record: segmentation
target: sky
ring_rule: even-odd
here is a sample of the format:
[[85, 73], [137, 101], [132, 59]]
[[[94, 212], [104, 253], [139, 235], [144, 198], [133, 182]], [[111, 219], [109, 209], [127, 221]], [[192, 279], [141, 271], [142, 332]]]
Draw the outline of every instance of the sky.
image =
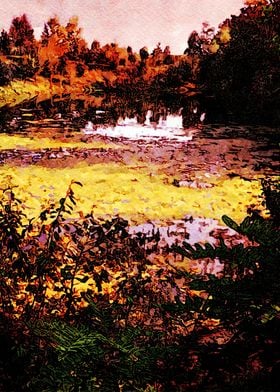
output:
[[9, 30], [12, 19], [25, 13], [32, 25], [36, 38], [40, 37], [45, 22], [51, 17], [58, 15], [61, 24], [65, 25], [71, 16], [79, 17], [79, 25], [82, 29], [82, 35], [90, 46], [94, 38], [103, 44], [114, 42], [123, 47], [132, 46], [133, 50], [137, 51], [145, 45], [151, 51], [160, 41], [162, 49], [169, 44], [172, 53], [181, 55], [186, 48], [188, 37], [193, 30], [201, 31], [202, 22], [207, 21], [212, 26], [216, 27], [224, 20], [232, 14], [238, 14], [240, 9], [244, 5], [244, 0], [6, 0], [0, 0], [0, 29]]

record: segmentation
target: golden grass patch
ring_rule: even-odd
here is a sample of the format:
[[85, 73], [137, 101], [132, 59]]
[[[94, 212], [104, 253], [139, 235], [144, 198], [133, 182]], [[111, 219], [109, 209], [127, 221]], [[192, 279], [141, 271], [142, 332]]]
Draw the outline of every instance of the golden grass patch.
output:
[[95, 148], [106, 148], [104, 149], [113, 148], [120, 148], [117, 144], [112, 143], [108, 143], [100, 141], [90, 141], [86, 143], [81, 141], [62, 140], [56, 139], [58, 140], [51, 139], [47, 137], [29, 137], [17, 135], [8, 135], [2, 134], [0, 137], [0, 150], [7, 149], [11, 149], [12, 150], [16, 149], [35, 150], [45, 148], [45, 149], [58, 148], [88, 148], [86, 149]]
[[51, 90], [50, 85], [48, 80], [41, 77], [37, 77], [35, 81], [29, 81], [13, 80], [9, 85], [4, 87], [0, 87], [0, 107], [7, 105], [12, 106], [19, 104], [24, 101], [40, 95], [44, 95], [46, 99], [50, 98], [53, 94], [60, 93], [59, 87], [53, 86]]
[[38, 216], [43, 207], [47, 205], [49, 199], [57, 201], [64, 196], [67, 188], [72, 180], [79, 181], [83, 184], [82, 188], [74, 185], [74, 190], [78, 201], [75, 213], [82, 211], [86, 213], [92, 211], [96, 217], [107, 217], [118, 214], [134, 223], [142, 223], [149, 219], [164, 221], [168, 219], [178, 219], [190, 214], [196, 217], [206, 217], [221, 220], [221, 215], [226, 214], [239, 222], [244, 219], [249, 205], [263, 210], [260, 181], [245, 181], [238, 177], [230, 179], [226, 178], [216, 179], [214, 188], [196, 189], [185, 187], [178, 188], [172, 185], [163, 174], [155, 174], [158, 169], [149, 166], [140, 168], [112, 163], [89, 165], [79, 163], [74, 167], [61, 169], [57, 168], [47, 168], [39, 166], [18, 167], [5, 165], [1, 167], [0, 171], [2, 187], [10, 177], [13, 184], [18, 185], [16, 192], [17, 196], [24, 201], [28, 217]]

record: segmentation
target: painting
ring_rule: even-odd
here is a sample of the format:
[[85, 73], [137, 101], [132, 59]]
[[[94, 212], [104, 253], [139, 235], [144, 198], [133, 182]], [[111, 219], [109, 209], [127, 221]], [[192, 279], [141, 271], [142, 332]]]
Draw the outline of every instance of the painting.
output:
[[278, 389], [279, 357], [277, 353], [277, 331], [279, 327], [279, 158], [280, 86], [279, 71], [280, 43], [279, 32], [280, 2], [272, 0], [154, 0], [11, 0], [0, 6], [0, 343], [0, 391], [164, 392], [177, 391], [273, 391]]

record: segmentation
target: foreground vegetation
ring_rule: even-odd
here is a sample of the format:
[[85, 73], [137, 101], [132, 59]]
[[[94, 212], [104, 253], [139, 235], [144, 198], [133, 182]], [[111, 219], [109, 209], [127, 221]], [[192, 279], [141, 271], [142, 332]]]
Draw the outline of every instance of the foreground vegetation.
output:
[[[75, 194], [81, 183], [73, 181], [59, 203], [52, 203], [40, 213], [39, 219], [32, 219], [25, 225], [21, 202], [16, 196], [16, 188], [8, 187], [2, 191], [0, 214], [1, 267], [0, 284], [1, 306], [0, 312], [1, 350], [1, 389], [5, 391], [177, 391], [241, 390], [272, 391], [277, 389], [279, 365], [277, 354], [277, 335], [279, 319], [279, 186], [264, 180], [263, 189], [272, 218], [264, 219], [254, 211], [239, 225], [225, 215], [223, 222], [250, 240], [237, 245], [230, 245], [221, 238], [217, 245], [190, 246], [186, 240], [182, 246], [159, 249], [160, 238], [156, 232], [149, 238], [142, 234], [132, 236], [128, 234], [128, 222], [119, 217], [99, 222], [91, 213], [74, 220], [70, 215], [77, 202]], [[184, 257], [202, 260], [219, 259], [224, 265], [223, 271], [217, 275], [198, 275], [174, 266], [173, 262], [180, 254]], [[148, 257], [152, 251], [155, 257]]]

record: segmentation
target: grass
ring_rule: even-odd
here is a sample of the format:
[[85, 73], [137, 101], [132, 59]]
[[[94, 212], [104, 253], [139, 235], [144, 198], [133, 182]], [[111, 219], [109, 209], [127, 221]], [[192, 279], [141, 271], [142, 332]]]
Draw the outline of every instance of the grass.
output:
[[119, 148], [118, 144], [111, 143], [107, 143], [100, 141], [90, 141], [86, 143], [81, 141], [61, 140], [57, 140], [51, 139], [47, 137], [29, 137], [17, 135], [8, 135], [0, 134], [0, 150], [16, 149], [33, 150], [37, 150], [42, 148], [47, 149], [64, 147], [67, 148], [106, 148], [104, 149], [113, 148]]
[[7, 105], [9, 106], [13, 106], [17, 105], [26, 100], [29, 100], [36, 96], [42, 96], [46, 99], [50, 98], [52, 94], [60, 93], [59, 87], [53, 86], [52, 92], [50, 89], [50, 85], [48, 80], [41, 77], [37, 77], [35, 81], [26, 81], [16, 80], [12, 81], [9, 85], [4, 87], [0, 87], [0, 108]]
[[[115, 77], [113, 73], [109, 72], [96, 71], [86, 72], [86, 76], [81, 78], [77, 77], [72, 77], [70, 81], [70, 87], [54, 83], [50, 87], [50, 81], [42, 76], [38, 76], [33, 80], [28, 80], [26, 81], [14, 79], [8, 86], [0, 86], [0, 108], [4, 106], [15, 106], [25, 101], [27, 101], [37, 96], [39, 101], [41, 101], [49, 99], [56, 94], [60, 95], [65, 94], [71, 94], [72, 99], [85, 98], [83, 91], [84, 86], [89, 84], [97, 80], [102, 81], [104, 80], [103, 76], [106, 75], [106, 80], [109, 78], [114, 79]], [[96, 106], [101, 105], [103, 98], [99, 97], [90, 96], [86, 96], [88, 103], [95, 104]]]

